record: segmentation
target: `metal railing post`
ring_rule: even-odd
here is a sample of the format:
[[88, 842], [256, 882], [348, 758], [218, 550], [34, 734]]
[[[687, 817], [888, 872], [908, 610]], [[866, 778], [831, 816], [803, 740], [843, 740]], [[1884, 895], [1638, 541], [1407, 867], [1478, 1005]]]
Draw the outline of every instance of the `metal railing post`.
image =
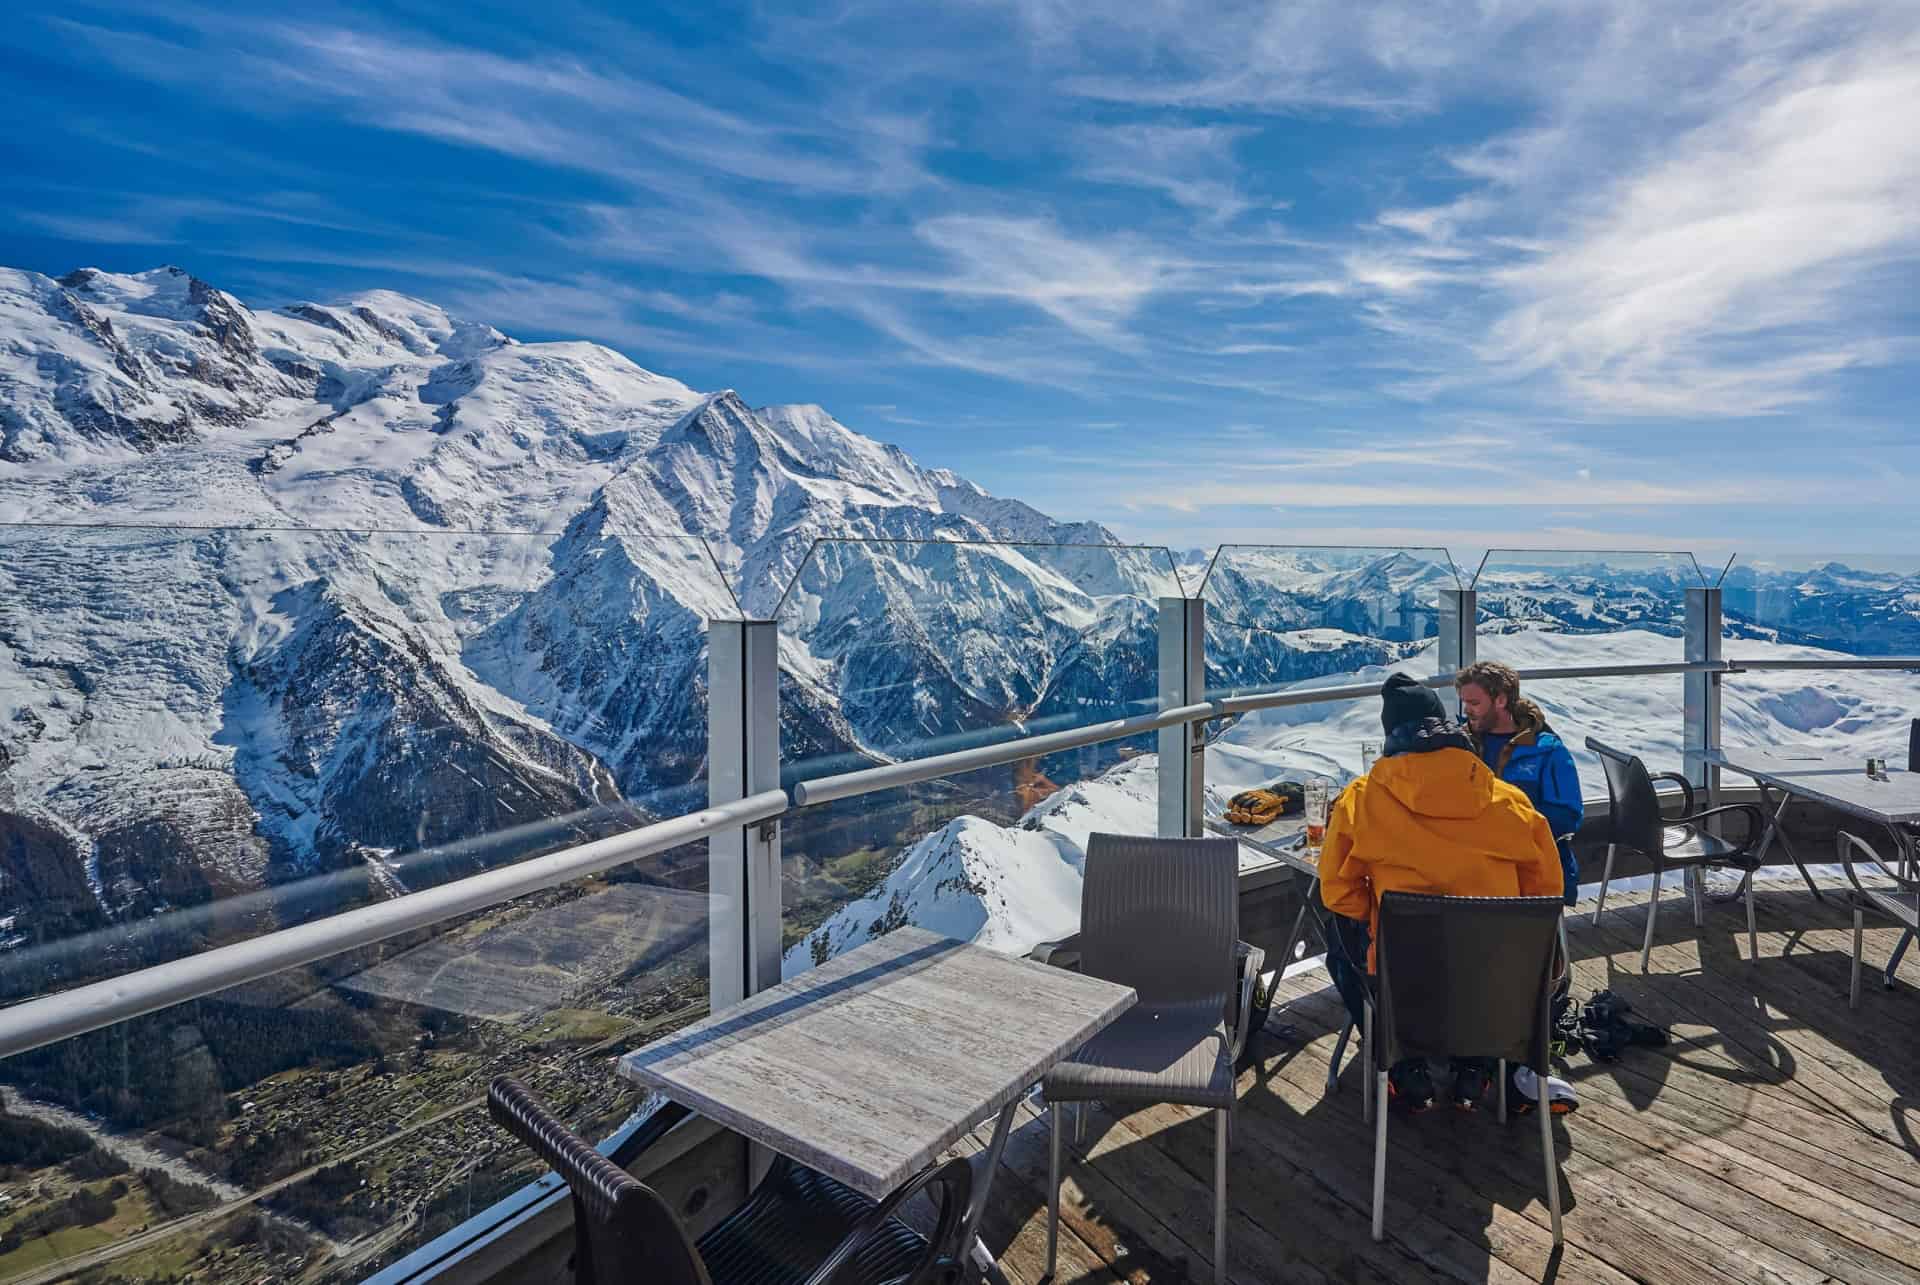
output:
[[[709, 748], [708, 773], [711, 806], [780, 788], [777, 630], [772, 621], [715, 620], [709, 622]], [[780, 831], [777, 819], [715, 834], [709, 840], [709, 939], [711, 1006], [716, 1011], [779, 982], [781, 963]]]
[[1438, 658], [1438, 673], [1450, 675], [1477, 661], [1477, 590], [1441, 590], [1439, 607]]
[[[1204, 819], [1204, 722], [1180, 722], [1158, 730], [1158, 834], [1163, 837], [1199, 837]], [[1159, 599], [1158, 661], [1159, 665], [1159, 709], [1164, 711], [1197, 704], [1205, 698], [1204, 600], [1168, 597]]]
[[[1704, 790], [1711, 803], [1718, 801], [1719, 769], [1710, 765], [1707, 758], [1721, 747], [1721, 673], [1704, 671], [1684, 674], [1683, 747], [1684, 773], [1696, 788]], [[1722, 660], [1722, 591], [1717, 588], [1687, 589], [1685, 612], [1685, 660], [1692, 664], [1719, 664]]]

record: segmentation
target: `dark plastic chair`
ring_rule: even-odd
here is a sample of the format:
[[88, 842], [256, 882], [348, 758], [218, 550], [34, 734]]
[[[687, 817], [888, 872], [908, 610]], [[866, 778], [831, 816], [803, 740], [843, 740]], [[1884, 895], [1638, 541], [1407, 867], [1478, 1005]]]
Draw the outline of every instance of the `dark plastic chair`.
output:
[[[1389, 892], [1381, 898], [1375, 957], [1377, 982], [1372, 1044], [1375, 1140], [1372, 1239], [1383, 1240], [1388, 1106], [1388, 1069], [1403, 1058], [1460, 1056], [1500, 1059], [1501, 1114], [1504, 1120], [1507, 1062], [1523, 1062], [1534, 1070], [1545, 1097], [1552, 1026], [1550, 1009], [1562, 900], [1557, 897], [1499, 898], [1438, 896]], [[1555, 1246], [1563, 1241], [1550, 1112], [1544, 1101], [1538, 1107], [1546, 1189]]]
[[[576, 1285], [633, 1280], [662, 1285], [926, 1285], [958, 1279], [960, 1270], [948, 1253], [955, 1245], [971, 1192], [972, 1170], [959, 1158], [927, 1171], [880, 1204], [815, 1171], [780, 1157], [746, 1203], [696, 1243], [660, 1195], [566, 1128], [518, 1080], [503, 1076], [490, 1083], [488, 1101], [492, 1118], [527, 1145], [567, 1183], [573, 1202], [575, 1249], [572, 1265]], [[939, 1222], [932, 1242], [892, 1215], [902, 1202], [929, 1187], [939, 1192]], [[670, 1102], [642, 1125], [641, 1135], [621, 1153], [630, 1160], [690, 1113]]]
[[[1856, 1010], [1859, 1003], [1863, 948], [1864, 913], [1870, 910], [1898, 922], [1910, 935], [1920, 930], [1920, 879], [1888, 869], [1871, 845], [1849, 832], [1839, 831], [1837, 842], [1839, 860], [1852, 886], [1849, 896], [1853, 922], [1849, 1007]], [[1887, 886], [1869, 887], [1861, 882], [1855, 862], [1869, 867], [1869, 873], [1885, 880]], [[1900, 955], [1897, 950], [1884, 978], [1884, 985], [1890, 990], [1894, 984], [1893, 971]]]
[[[1757, 959], [1757, 929], [1755, 924], [1753, 874], [1761, 864], [1756, 848], [1765, 832], [1765, 814], [1754, 804], [1735, 804], [1695, 812], [1692, 783], [1676, 773], [1650, 774], [1641, 759], [1589, 737], [1585, 744], [1601, 761], [1609, 792], [1610, 811], [1607, 858], [1592, 921], [1598, 924], [1618, 850], [1640, 854], [1652, 866], [1653, 878], [1640, 966], [1644, 975], [1648, 968], [1662, 877], [1669, 870], [1690, 871], [1695, 925], [1704, 925], [1700, 871], [1708, 869], [1734, 869], [1742, 871], [1750, 942], [1749, 959]], [[1744, 841], [1735, 845], [1711, 833], [1701, 823], [1734, 814], [1746, 816], [1749, 830]], [[1672, 821], [1664, 817], [1654, 781], [1678, 783], [1683, 793], [1683, 816]]]
[[1260, 951], [1238, 946], [1238, 844], [1228, 839], [1158, 838], [1093, 834], [1087, 843], [1079, 944], [1082, 972], [1135, 989], [1138, 1003], [1044, 1078], [1051, 1134], [1048, 1276], [1055, 1268], [1063, 1138], [1060, 1103], [1095, 1101], [1135, 1105], [1171, 1103], [1213, 1109], [1216, 1123], [1214, 1279], [1225, 1281], [1226, 1162], [1235, 1094], [1234, 1062], [1247, 1037], [1253, 984], [1265, 962]]

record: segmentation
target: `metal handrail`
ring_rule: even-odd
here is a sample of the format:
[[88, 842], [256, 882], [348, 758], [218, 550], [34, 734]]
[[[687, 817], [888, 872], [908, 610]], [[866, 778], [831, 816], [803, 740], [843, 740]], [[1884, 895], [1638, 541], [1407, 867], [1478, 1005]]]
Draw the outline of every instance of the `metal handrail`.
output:
[[1615, 665], [1560, 667], [1517, 671], [1522, 681], [1549, 681], [1574, 678], [1651, 676], [1723, 673], [1727, 671], [1727, 663], [1722, 661], [1670, 662]]
[[789, 809], [786, 794], [773, 790], [365, 907], [0, 1009], [0, 1059], [400, 935], [609, 869], [722, 831], [778, 817]]
[[1207, 702], [1124, 719], [1110, 720], [1066, 731], [1026, 736], [1000, 743], [864, 768], [797, 783], [791, 788], [795, 807], [803, 807], [910, 785], [1050, 754], [1149, 733], [1183, 722], [1202, 721], [1223, 714], [1218, 702]]
[[1842, 657], [1811, 659], [1731, 659], [1724, 662], [1728, 673], [1778, 671], [1835, 670], [1901, 670], [1920, 669], [1920, 657]]
[[[1262, 710], [1378, 697], [1379, 682], [1300, 688], [1225, 697], [1131, 718], [1102, 722], [1067, 731], [1014, 738], [991, 745], [877, 765], [799, 782], [792, 788], [795, 807], [805, 807], [916, 784], [1154, 732], [1167, 727]], [[1535, 682], [1588, 677], [1628, 677], [1725, 671], [1724, 662], [1676, 662], [1668, 663], [1566, 667], [1520, 671], [1521, 679]], [[1453, 674], [1421, 678], [1422, 685], [1441, 690], [1455, 685]]]

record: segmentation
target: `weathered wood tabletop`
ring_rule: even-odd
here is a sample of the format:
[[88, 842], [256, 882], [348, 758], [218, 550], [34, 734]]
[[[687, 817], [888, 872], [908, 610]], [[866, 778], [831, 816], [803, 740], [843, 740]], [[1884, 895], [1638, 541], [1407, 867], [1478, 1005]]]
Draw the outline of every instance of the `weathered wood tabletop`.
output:
[[940, 1156], [974, 1125], [995, 1114], [1135, 1003], [1132, 989], [955, 941], [921, 929], [901, 928], [621, 1059], [620, 1073], [783, 1155], [820, 1171], [875, 1199], [883, 1199]]
[[1305, 820], [1299, 813], [1280, 817], [1264, 826], [1257, 827], [1236, 825], [1217, 818], [1208, 818], [1204, 823], [1207, 831], [1218, 836], [1234, 839], [1241, 843], [1240, 868], [1243, 875], [1263, 864], [1278, 864], [1310, 878], [1317, 877], [1318, 852], [1297, 845], [1305, 830]]
[[1920, 773], [1890, 768], [1885, 782], [1867, 777], [1864, 758], [1794, 757], [1786, 753], [1743, 750], [1723, 750], [1713, 759], [1719, 766], [1801, 798], [1815, 800], [1851, 814], [1891, 824], [1920, 822]]

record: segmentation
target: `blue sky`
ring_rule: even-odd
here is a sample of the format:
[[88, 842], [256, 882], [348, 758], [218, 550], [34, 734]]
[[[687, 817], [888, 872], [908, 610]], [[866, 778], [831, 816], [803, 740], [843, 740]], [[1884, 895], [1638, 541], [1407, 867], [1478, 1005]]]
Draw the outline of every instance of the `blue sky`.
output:
[[0, 32], [0, 262], [46, 272], [177, 263], [258, 305], [387, 286], [529, 338], [590, 336], [701, 389], [735, 387], [753, 403], [816, 401], [859, 429], [1064, 517], [1096, 517], [1127, 537], [1194, 546], [1229, 540], [1873, 551], [1915, 546], [1920, 312], [1920, 5], [1568, 0], [1544, 16], [1498, 4], [1041, 0], [760, 7], [703, 1], [599, 10], [559, 1], [537, 5], [26, 5]]

